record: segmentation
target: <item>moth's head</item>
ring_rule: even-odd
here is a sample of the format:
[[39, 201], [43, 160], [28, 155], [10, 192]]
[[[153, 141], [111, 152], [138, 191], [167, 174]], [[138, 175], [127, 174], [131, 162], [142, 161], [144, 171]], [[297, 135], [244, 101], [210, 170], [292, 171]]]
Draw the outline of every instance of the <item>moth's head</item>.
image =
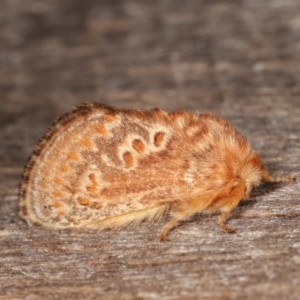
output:
[[251, 153], [251, 154], [247, 159], [244, 164], [242, 169], [241, 176], [245, 183], [245, 192], [244, 199], [248, 199], [253, 188], [259, 186], [262, 180], [263, 174], [265, 172], [265, 168], [258, 155], [254, 153]]

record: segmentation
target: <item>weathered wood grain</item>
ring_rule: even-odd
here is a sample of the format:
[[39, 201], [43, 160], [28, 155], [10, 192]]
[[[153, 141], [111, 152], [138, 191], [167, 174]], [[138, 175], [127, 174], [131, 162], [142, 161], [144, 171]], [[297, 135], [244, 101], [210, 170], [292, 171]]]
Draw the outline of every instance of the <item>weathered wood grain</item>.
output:
[[35, 144], [56, 117], [82, 101], [91, 100], [124, 107], [147, 108], [158, 106], [168, 109], [184, 109], [215, 112], [227, 118], [246, 134], [271, 170], [279, 174], [294, 173], [300, 178], [300, 65], [299, 61], [300, 19], [300, 3], [296, 0], [274, 1], [204, 1], [135, 1], [131, 0], [101, 1], [65, 1], [3, 0], [0, 4], [0, 287], [0, 299], [296, 299], [300, 298], [300, 182], [284, 185], [265, 185], [254, 192], [250, 201], [240, 206], [229, 222], [239, 230], [233, 235], [222, 233], [216, 224], [216, 216], [197, 216], [170, 234], [169, 242], [158, 242], [158, 234], [164, 222], [149, 224], [112, 231], [73, 230], [53, 231], [38, 227], [29, 227], [17, 216], [17, 191], [22, 169]]

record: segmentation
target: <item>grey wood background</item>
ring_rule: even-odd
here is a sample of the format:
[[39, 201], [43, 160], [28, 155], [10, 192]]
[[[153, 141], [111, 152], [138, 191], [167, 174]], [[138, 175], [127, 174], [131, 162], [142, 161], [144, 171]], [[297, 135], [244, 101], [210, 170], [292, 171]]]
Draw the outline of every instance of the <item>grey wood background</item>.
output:
[[101, 1], [57, 0], [47, 1], [25, 0], [1, 0], [0, 5], [0, 283], [0, 299], [296, 299], [300, 299], [300, 180], [292, 184], [265, 185], [254, 191], [251, 200], [237, 209], [229, 222], [239, 230], [233, 235], [222, 233], [216, 224], [216, 216], [196, 216], [171, 233], [169, 241], [159, 243], [157, 236], [164, 222], [149, 224], [112, 231], [73, 230], [53, 231], [26, 225], [17, 215], [17, 190], [22, 169], [35, 144], [55, 118], [83, 101], [92, 100], [122, 107], [180, 109], [215, 112], [227, 118], [246, 135], [272, 171], [278, 174], [300, 173], [300, 2], [296, 0], [254, 0], [226, 1], [218, 0], [152, 1], [125, 0]]

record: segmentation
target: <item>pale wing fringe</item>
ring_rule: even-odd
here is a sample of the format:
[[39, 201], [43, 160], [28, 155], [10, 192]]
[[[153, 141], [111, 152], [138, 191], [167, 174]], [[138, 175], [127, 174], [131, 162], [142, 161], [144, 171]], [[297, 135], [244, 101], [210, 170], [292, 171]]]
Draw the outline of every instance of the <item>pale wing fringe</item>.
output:
[[131, 224], [136, 224], [140, 223], [144, 221], [156, 221], [162, 218], [170, 208], [171, 203], [166, 203], [155, 207], [143, 210], [139, 210], [124, 214], [112, 217], [99, 221], [85, 222], [84, 226], [88, 228], [101, 229], [106, 229], [122, 227]]

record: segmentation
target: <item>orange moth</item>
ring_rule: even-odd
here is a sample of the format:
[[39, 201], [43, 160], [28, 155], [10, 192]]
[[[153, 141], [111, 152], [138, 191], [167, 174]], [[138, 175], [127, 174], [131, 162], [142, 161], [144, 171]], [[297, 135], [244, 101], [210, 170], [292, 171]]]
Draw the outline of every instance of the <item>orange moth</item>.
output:
[[250, 145], [247, 139], [223, 118], [210, 114], [198, 114], [186, 112], [168, 112], [158, 109], [146, 111], [118, 109], [95, 103], [85, 103], [57, 120], [37, 146], [24, 171], [19, 193], [19, 206], [20, 216], [30, 224], [39, 224], [55, 229], [72, 227], [81, 228], [115, 228], [131, 223], [135, 223], [147, 220], [154, 221], [167, 214], [171, 217], [161, 231], [160, 239], [164, 240], [171, 229], [194, 214], [202, 212], [220, 212], [219, 225], [227, 232], [235, 232], [227, 224], [227, 220], [232, 210], [238, 205], [240, 201], [249, 197], [251, 190], [262, 182], [283, 182], [294, 180], [294, 176], [272, 177]]

